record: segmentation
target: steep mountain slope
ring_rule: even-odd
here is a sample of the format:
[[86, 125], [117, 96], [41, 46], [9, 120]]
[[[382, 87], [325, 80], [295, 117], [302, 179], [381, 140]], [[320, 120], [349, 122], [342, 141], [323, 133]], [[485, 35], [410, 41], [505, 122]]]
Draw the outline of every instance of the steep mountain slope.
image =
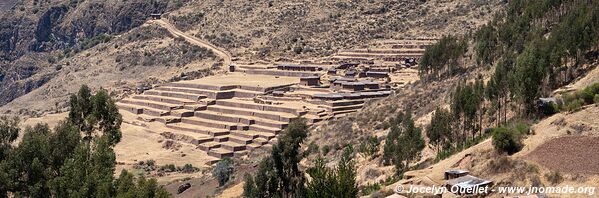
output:
[[43, 72], [34, 75], [33, 78], [43, 75], [53, 76], [40, 87], [0, 108], [6, 113], [35, 115], [39, 112], [50, 110], [62, 110], [67, 106], [66, 102], [69, 95], [77, 90], [82, 84], [86, 84], [95, 89], [103, 88], [112, 92], [113, 96], [134, 92], [136, 88], [157, 82], [167, 81], [184, 74], [191, 75], [208, 75], [211, 71], [210, 67], [223, 65], [216, 63], [217, 59], [213, 52], [209, 50], [171, 36], [166, 29], [154, 24], [148, 24], [116, 37], [109, 42], [100, 44], [94, 47], [57, 62], [54, 66], [46, 68]]
[[78, 1], [56, 0], [43, 1], [33, 0], [18, 1], [13, 8], [0, 13], [0, 106], [42, 85], [55, 75], [45, 71], [50, 67], [54, 66], [58, 59], [71, 56], [90, 47], [89, 40], [102, 34], [119, 34], [127, 31], [144, 23], [149, 13], [166, 11], [174, 9], [185, 1], [147, 1], [143, 0], [123, 1], [112, 0], [108, 1], [93, 0], [89, 1]]

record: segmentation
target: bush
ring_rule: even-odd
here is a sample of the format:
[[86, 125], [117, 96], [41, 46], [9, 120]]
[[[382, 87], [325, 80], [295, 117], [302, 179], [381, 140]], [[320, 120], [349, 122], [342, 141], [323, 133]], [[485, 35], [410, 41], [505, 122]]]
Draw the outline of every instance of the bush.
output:
[[521, 146], [520, 134], [516, 131], [514, 129], [502, 127], [498, 127], [500, 128], [496, 128], [493, 130], [493, 134], [492, 141], [493, 145], [498, 152], [504, 152], [510, 154], [512, 154], [520, 150]]
[[186, 173], [192, 173], [197, 171], [199, 169], [195, 167], [194, 168], [192, 164], [186, 164], [181, 168], [181, 172]]
[[49, 56], [47, 60], [48, 62], [48, 63], [52, 64], [56, 63], [56, 58], [53, 56]]
[[213, 177], [215, 177], [218, 181], [219, 182], [219, 186], [222, 186], [226, 184], [229, 180], [233, 172], [233, 163], [231, 159], [229, 158], [224, 158], [216, 164], [216, 165], [212, 172]]
[[551, 172], [546, 174], [545, 176], [548, 181], [553, 185], [561, 183], [561, 182], [563, 179], [562, 174], [558, 172], [557, 171], [555, 172]]
[[363, 140], [359, 147], [359, 152], [364, 154], [366, 156], [374, 156], [379, 150], [379, 146], [380, 142], [378, 140], [376, 136], [368, 136]]
[[515, 128], [519, 133], [519, 134], [523, 135], [524, 134], [529, 134], [530, 128], [531, 127], [527, 124], [522, 122], [518, 122], [515, 126]]
[[567, 94], [562, 97], [563, 103], [563, 108], [560, 108], [567, 111], [575, 111], [580, 110], [581, 107], [587, 104], [599, 103], [599, 83], [595, 83], [586, 87], [585, 89], [569, 94]]
[[330, 150], [330, 146], [328, 145], [326, 145], [322, 147], [322, 155], [327, 155], [328, 154]]
[[177, 170], [175, 165], [173, 164], [168, 164], [161, 166], [159, 170], [165, 172], [175, 172]]
[[319, 151], [319, 147], [315, 142], [311, 142], [308, 146], [308, 147], [305, 153], [305, 156], [312, 154], [318, 154], [320, 150]]
[[579, 94], [581, 99], [587, 104], [592, 104], [593, 102], [594, 94], [590, 88], [585, 88], [584, 90], [580, 91], [580, 93]]
[[567, 103], [565, 109], [568, 111], [572, 112], [580, 110], [581, 108], [584, 104], [584, 100], [582, 99], [576, 99], [569, 103]]
[[381, 189], [381, 185], [379, 183], [375, 183], [371, 184], [370, 183], [364, 186], [363, 186], [362, 190], [362, 194], [363, 196], [368, 195]]

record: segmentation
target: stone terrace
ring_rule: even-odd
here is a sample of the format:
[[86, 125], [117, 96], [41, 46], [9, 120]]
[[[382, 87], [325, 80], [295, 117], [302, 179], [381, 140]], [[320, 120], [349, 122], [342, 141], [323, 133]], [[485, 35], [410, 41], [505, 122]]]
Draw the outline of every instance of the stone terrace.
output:
[[[226, 157], [242, 155], [253, 149], [273, 144], [277, 136], [293, 121], [301, 117], [311, 125], [334, 117], [343, 116], [361, 109], [366, 101], [388, 96], [392, 93], [390, 84], [392, 79], [389, 74], [401, 73], [394, 68], [369, 65], [363, 66], [359, 63], [302, 63], [258, 64], [231, 64], [229, 73], [193, 80], [167, 83], [117, 102], [120, 109], [134, 114], [134, 118], [143, 122], [158, 122], [164, 124], [164, 129], [150, 129], [162, 134], [165, 138], [196, 145], [198, 149], [206, 152], [216, 160]], [[389, 54], [404, 53], [404, 49], [387, 49], [380, 51], [373, 51], [380, 54]], [[409, 53], [419, 53], [418, 49], [410, 49]], [[359, 50], [354, 51], [364, 53]]]
[[[195, 145], [201, 150], [216, 158], [230, 157], [243, 154], [248, 151], [272, 143], [276, 136], [287, 127], [290, 122], [300, 117], [304, 118], [310, 124], [359, 110], [367, 99], [388, 96], [390, 91], [382, 92], [377, 83], [372, 81], [353, 82], [360, 85], [368, 84], [377, 86], [368, 86], [356, 92], [352, 89], [336, 90], [330, 85], [309, 86], [301, 85], [298, 72], [317, 80], [326, 71], [315, 69], [311, 67], [301, 67], [300, 71], [291, 71], [285, 67], [243, 67], [225, 75], [213, 76], [195, 80], [167, 83], [126, 99], [121, 100], [118, 104], [120, 109], [137, 115], [138, 120], [146, 122], [159, 122], [165, 124], [167, 131], [159, 131], [166, 138], [176, 140], [182, 140]], [[257, 74], [253, 71], [260, 71], [267, 75]]]
[[436, 39], [410, 39], [406, 40], [389, 40], [376, 43], [377, 47], [367, 48], [362, 48], [343, 50], [331, 57], [332, 60], [341, 61], [361, 61], [363, 62], [368, 60], [372, 61], [395, 62], [401, 62], [411, 58], [419, 60], [424, 53], [426, 47], [436, 42]]

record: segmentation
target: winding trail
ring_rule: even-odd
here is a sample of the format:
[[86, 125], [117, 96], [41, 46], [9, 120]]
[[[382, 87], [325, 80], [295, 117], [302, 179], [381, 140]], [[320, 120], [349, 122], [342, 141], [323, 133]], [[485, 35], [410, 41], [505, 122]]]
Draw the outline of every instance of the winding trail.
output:
[[227, 67], [231, 64], [232, 58], [232, 57], [229, 52], [214, 45], [204, 40], [199, 39], [196, 37], [189, 34], [183, 32], [170, 23], [162, 19], [157, 19], [159, 20], [151, 20], [150, 23], [154, 23], [159, 25], [167, 29], [172, 35], [181, 37], [192, 44], [200, 46], [206, 48], [210, 50], [218, 56], [222, 58], [224, 62], [223, 67]]

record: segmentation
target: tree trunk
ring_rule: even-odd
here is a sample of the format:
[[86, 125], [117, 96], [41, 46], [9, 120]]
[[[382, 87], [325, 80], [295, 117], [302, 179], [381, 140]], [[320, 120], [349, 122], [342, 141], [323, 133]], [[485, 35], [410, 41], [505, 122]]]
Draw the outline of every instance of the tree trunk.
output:
[[501, 120], [501, 98], [498, 98], [497, 103], [498, 101], [498, 110], [497, 123], [497, 127], [499, 127]]

